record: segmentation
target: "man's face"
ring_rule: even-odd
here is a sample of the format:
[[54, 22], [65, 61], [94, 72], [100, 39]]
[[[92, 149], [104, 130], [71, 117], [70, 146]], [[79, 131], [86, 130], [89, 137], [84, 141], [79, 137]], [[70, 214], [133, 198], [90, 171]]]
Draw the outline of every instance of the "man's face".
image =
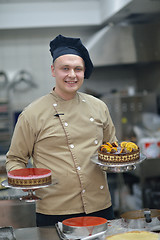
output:
[[55, 77], [56, 83], [55, 92], [61, 97], [66, 100], [72, 99], [75, 95], [77, 91], [82, 85], [84, 80], [84, 76], [85, 68], [84, 62], [82, 58], [76, 55], [70, 54], [66, 54], [68, 55], [63, 55], [57, 58], [54, 63], [51, 67], [52, 72], [52, 76]]

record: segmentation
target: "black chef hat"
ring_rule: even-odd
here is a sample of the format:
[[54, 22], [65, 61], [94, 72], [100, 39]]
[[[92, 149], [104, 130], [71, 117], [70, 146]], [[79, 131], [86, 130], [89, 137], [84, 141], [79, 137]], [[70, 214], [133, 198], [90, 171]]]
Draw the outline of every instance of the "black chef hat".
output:
[[62, 55], [71, 54], [77, 55], [81, 57], [84, 60], [85, 64], [85, 69], [84, 78], [89, 78], [91, 74], [93, 69], [93, 65], [88, 52], [84, 45], [82, 43], [80, 39], [81, 38], [75, 38], [65, 37], [61, 35], [58, 35], [57, 37], [50, 42], [50, 51], [53, 58], [53, 63], [55, 60], [55, 59]]

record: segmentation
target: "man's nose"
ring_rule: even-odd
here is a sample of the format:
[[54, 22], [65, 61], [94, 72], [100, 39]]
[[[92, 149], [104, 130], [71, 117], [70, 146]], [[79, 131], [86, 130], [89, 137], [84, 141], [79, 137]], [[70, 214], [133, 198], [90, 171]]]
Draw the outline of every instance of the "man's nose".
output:
[[76, 76], [74, 69], [71, 69], [69, 73], [69, 76], [73, 78]]

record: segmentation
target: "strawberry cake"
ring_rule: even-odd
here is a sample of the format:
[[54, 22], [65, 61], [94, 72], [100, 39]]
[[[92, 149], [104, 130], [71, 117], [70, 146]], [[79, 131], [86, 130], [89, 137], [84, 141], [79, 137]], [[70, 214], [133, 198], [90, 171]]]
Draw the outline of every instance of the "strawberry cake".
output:
[[21, 169], [13, 170], [9, 172], [8, 173], [8, 184], [14, 186], [24, 187], [29, 186], [34, 186], [47, 185], [51, 183], [51, 170], [42, 168], [24, 168], [26, 169]]

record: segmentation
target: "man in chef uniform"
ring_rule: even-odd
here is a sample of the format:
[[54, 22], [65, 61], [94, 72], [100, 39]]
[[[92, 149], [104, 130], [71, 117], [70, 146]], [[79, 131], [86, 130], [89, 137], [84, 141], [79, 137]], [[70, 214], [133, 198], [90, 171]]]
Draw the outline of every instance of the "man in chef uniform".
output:
[[82, 85], [84, 80], [90, 77], [93, 69], [93, 65], [87, 50], [79, 38], [70, 38], [59, 35], [50, 42], [50, 51], [53, 58], [53, 62], [51, 66], [52, 75], [55, 79], [55, 86], [51, 92], [30, 104], [20, 115], [14, 130], [10, 148], [7, 154], [6, 167], [8, 171], [27, 167], [28, 159], [33, 158], [33, 167], [38, 168], [49, 168], [52, 172], [52, 178], [57, 179], [58, 184], [36, 190], [36, 195], [41, 198], [36, 204], [36, 214], [37, 226], [47, 226], [52, 225], [67, 218], [82, 216], [95, 216], [113, 219], [113, 211], [111, 202], [111, 198], [105, 173], [95, 164], [91, 162], [91, 158], [97, 151], [100, 145], [105, 141], [112, 143], [117, 140], [115, 134], [115, 128], [113, 124], [107, 107], [104, 102], [90, 95], [85, 94], [77, 91]]

